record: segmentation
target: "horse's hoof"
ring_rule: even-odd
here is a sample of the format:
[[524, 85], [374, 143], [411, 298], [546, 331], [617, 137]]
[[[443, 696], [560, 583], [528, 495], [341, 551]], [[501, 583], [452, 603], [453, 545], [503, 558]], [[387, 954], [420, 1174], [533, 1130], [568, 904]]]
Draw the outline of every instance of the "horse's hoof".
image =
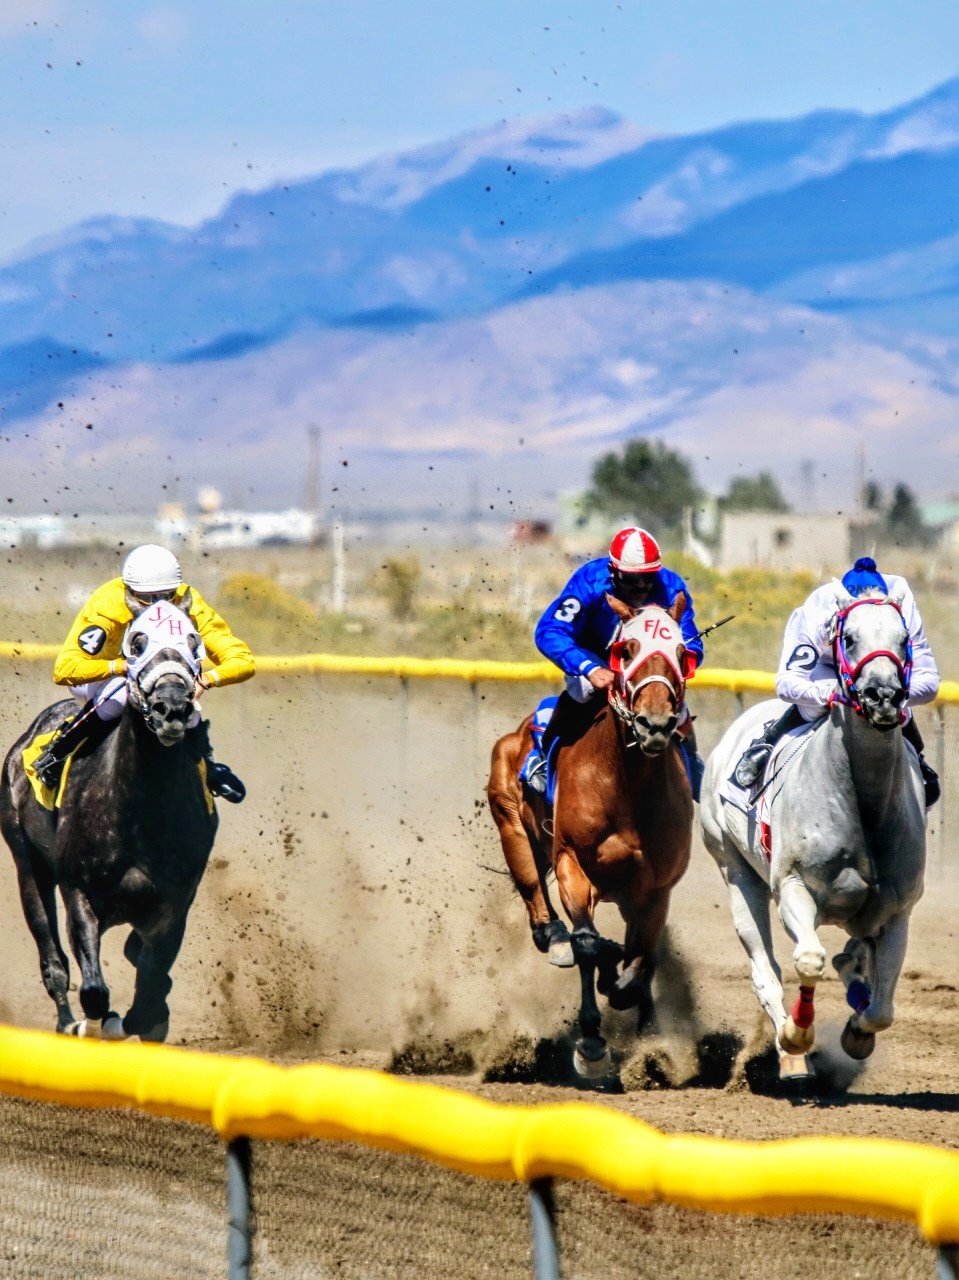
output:
[[114, 1012], [110, 1012], [103, 1020], [100, 1029], [100, 1038], [109, 1041], [118, 1041], [126, 1039], [126, 1034], [123, 1029], [122, 1021], [119, 1015]]
[[790, 1015], [780, 1030], [778, 1036], [778, 1045], [785, 1054], [796, 1056], [800, 1056], [809, 1052], [815, 1043], [815, 1033], [814, 1024], [804, 1028], [798, 1026]]
[[61, 1034], [78, 1037], [86, 1034], [81, 1031], [81, 1027], [86, 1024], [78, 1021], [73, 1021], [57, 1029]]
[[166, 1040], [169, 1030], [169, 1021], [167, 1020], [156, 1025], [147, 1031], [139, 1033], [139, 1038], [141, 1042], [148, 1042], [161, 1043]]
[[794, 1054], [784, 1053], [779, 1060], [779, 1078], [782, 1083], [802, 1085], [812, 1080], [815, 1074], [805, 1054]]
[[854, 1027], [851, 1018], [846, 1024], [841, 1034], [840, 1040], [842, 1049], [851, 1058], [857, 1061], [862, 1061], [869, 1057], [874, 1051], [876, 1038], [875, 1033], [862, 1031]]
[[550, 944], [548, 950], [549, 964], [559, 967], [572, 967], [576, 964], [571, 942], [567, 939], [566, 941], [561, 941]]
[[573, 1054], [573, 1066], [578, 1077], [587, 1080], [604, 1080], [611, 1072], [611, 1059], [608, 1047], [602, 1039], [585, 1039], [576, 1044]]

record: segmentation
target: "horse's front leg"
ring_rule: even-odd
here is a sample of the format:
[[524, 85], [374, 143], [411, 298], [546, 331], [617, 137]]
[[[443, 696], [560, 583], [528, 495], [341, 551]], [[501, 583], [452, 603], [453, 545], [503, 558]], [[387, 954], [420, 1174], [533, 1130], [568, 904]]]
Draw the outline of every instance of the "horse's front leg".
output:
[[[167, 997], [172, 987], [170, 972], [181, 947], [186, 925], [186, 911], [166, 928], [146, 936], [140, 933], [142, 943], [136, 956], [136, 977], [134, 999], [129, 1011], [123, 1019], [123, 1029], [126, 1035], [138, 1035], [141, 1040], [163, 1042], [169, 1031], [169, 1009]], [[136, 951], [133, 947], [128, 958]]]
[[655, 971], [655, 949], [666, 923], [670, 898], [669, 888], [644, 893], [640, 886], [627, 905], [625, 946], [622, 971], [607, 993], [610, 1007], [619, 1010], [637, 1007], [637, 1031], [642, 1032], [650, 1025], [653, 1015], [652, 982]]
[[[117, 1016], [111, 1012], [109, 991], [102, 972], [100, 957], [101, 932], [99, 920], [85, 893], [76, 886], [62, 886], [61, 890], [66, 910], [68, 936], [81, 973], [80, 1002], [87, 1020], [113, 1023]], [[82, 1023], [75, 1026], [76, 1034], [87, 1035], [92, 1030]]]
[[825, 951], [817, 935], [818, 908], [812, 895], [798, 874], [793, 872], [782, 878], [779, 891], [779, 914], [786, 931], [796, 944], [793, 957], [800, 984], [800, 993], [789, 1016], [779, 1031], [780, 1048], [791, 1054], [806, 1054], [814, 1044], [814, 1000], [816, 984], [823, 978], [826, 960]]
[[868, 1057], [874, 1050], [876, 1033], [888, 1028], [894, 1020], [894, 996], [904, 961], [908, 938], [909, 911], [903, 911], [891, 918], [871, 946], [871, 972], [857, 990], [847, 982], [847, 995], [856, 990], [859, 1004], [868, 997], [865, 1007], [854, 1011], [848, 1020], [841, 1037], [842, 1047], [849, 1056], [859, 1060]]
[[592, 1079], [601, 1078], [609, 1074], [610, 1054], [605, 1041], [600, 1034], [601, 1016], [597, 999], [595, 977], [604, 942], [593, 924], [592, 886], [574, 854], [561, 847], [556, 854], [555, 872], [561, 900], [573, 926], [571, 938], [573, 953], [581, 977], [581, 1001], [578, 1019], [582, 1037], [574, 1052], [574, 1065], [579, 1075]]

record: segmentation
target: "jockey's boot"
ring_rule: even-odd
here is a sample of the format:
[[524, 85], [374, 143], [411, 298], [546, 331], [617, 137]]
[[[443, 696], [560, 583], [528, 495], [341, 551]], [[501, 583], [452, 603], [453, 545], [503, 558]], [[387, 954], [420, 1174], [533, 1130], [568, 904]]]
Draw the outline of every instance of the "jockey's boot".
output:
[[227, 765], [214, 761], [209, 735], [209, 720], [201, 720], [194, 728], [187, 731], [186, 739], [189, 750], [197, 761], [204, 760], [206, 765], [206, 784], [211, 793], [233, 803], [239, 803], [246, 797], [246, 787]]
[[685, 754], [689, 769], [693, 802], [700, 803], [701, 790], [705, 764], [698, 751], [698, 746], [695, 729], [691, 727], [684, 737], [679, 738], [681, 747]]
[[747, 789], [753, 786], [764, 770], [774, 747], [784, 734], [807, 723], [798, 708], [792, 704], [783, 714], [766, 729], [764, 733], [749, 746], [740, 758], [734, 773], [735, 780], [738, 785]]
[[914, 716], [902, 727], [903, 736], [916, 750], [925, 792], [925, 802], [926, 808], [931, 807], [941, 797], [941, 786], [939, 776], [935, 770], [926, 762], [923, 755], [924, 743]]
[[579, 739], [594, 719], [600, 705], [595, 697], [591, 697], [584, 703], [579, 702], [564, 690], [560, 695], [549, 721], [543, 733], [540, 745], [540, 752], [544, 760], [548, 760], [549, 752], [553, 742], [558, 739], [567, 745]]
[[55, 790], [59, 785], [64, 763], [68, 756], [82, 744], [96, 745], [106, 737], [118, 721], [101, 719], [96, 713], [94, 702], [90, 699], [76, 716], [62, 724], [44, 750], [34, 763], [34, 771], [44, 787]]

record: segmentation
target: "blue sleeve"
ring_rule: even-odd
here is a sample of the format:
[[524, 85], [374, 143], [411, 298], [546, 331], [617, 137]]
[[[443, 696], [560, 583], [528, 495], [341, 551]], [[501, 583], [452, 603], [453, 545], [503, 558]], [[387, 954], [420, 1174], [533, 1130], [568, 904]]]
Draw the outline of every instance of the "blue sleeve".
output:
[[581, 646], [581, 638], [588, 628], [589, 619], [596, 605], [596, 591], [591, 583], [587, 564], [573, 575], [562, 592], [545, 610], [536, 627], [534, 637], [537, 648], [566, 674], [585, 674], [606, 664], [597, 653]]
[[703, 643], [698, 634], [699, 629], [696, 623], [692, 596], [688, 587], [678, 575], [668, 570], [663, 570], [663, 575], [666, 581], [671, 604], [682, 591], [686, 597], [686, 606], [680, 621], [680, 626], [687, 651], [695, 655], [697, 667], [702, 663], [704, 655]]

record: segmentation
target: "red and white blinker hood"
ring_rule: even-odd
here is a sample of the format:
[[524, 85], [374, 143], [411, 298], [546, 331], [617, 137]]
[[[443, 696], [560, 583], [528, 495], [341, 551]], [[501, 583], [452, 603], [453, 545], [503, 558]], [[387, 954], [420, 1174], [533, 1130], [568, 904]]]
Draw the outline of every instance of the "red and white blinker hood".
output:
[[[655, 655], [663, 657], [678, 679], [681, 696], [687, 677], [686, 664], [679, 657], [685, 643], [679, 626], [667, 612], [658, 606], [647, 606], [622, 624], [610, 650], [610, 665], [623, 688], [639, 669]], [[626, 667], [623, 663], [623, 653], [627, 641], [638, 642], [638, 646]]]

